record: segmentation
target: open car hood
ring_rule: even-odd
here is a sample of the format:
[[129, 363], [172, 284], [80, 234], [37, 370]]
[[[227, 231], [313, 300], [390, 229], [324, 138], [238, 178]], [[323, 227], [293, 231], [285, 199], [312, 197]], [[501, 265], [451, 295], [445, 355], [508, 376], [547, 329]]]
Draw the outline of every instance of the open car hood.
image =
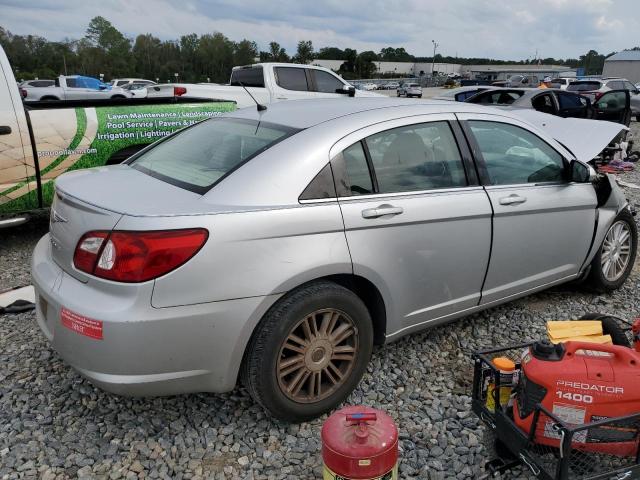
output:
[[515, 115], [545, 132], [572, 152], [579, 161], [589, 162], [601, 152], [619, 133], [628, 129], [625, 125], [607, 121], [570, 118], [564, 118], [528, 109], [510, 110]]

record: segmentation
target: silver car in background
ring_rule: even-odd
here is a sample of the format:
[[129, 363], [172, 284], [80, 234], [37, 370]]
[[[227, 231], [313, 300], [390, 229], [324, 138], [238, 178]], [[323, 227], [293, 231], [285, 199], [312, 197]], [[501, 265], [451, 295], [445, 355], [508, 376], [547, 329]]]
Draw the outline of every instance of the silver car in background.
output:
[[423, 93], [420, 84], [416, 83], [403, 83], [397, 90], [397, 97], [404, 96], [408, 98], [413, 97], [421, 98]]
[[273, 415], [292, 422], [308, 419], [334, 408], [347, 397], [365, 372], [373, 346], [564, 282], [583, 279], [600, 292], [619, 288], [629, 275], [636, 254], [637, 234], [634, 221], [618, 185], [579, 160], [590, 160], [609, 140], [566, 139], [568, 149], [579, 142], [586, 158], [577, 159], [551, 135], [520, 119], [515, 113], [464, 103], [357, 98], [292, 101], [269, 105], [266, 111], [247, 108], [191, 126], [146, 148], [124, 164], [72, 172], [57, 178], [49, 232], [35, 247], [32, 264], [39, 326], [56, 351], [75, 369], [99, 387], [119, 394], [148, 395], [230, 391], [241, 380], [253, 397]]

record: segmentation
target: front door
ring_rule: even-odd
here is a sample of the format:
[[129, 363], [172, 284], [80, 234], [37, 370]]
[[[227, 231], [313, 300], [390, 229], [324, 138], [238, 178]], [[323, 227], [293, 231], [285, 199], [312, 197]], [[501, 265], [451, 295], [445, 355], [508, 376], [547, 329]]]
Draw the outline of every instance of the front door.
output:
[[595, 119], [610, 121], [623, 124], [629, 126], [631, 118], [630, 97], [629, 91], [625, 90], [613, 90], [604, 93], [594, 104]]
[[484, 184], [494, 210], [492, 255], [482, 295], [482, 304], [486, 304], [576, 276], [585, 260], [593, 237], [597, 202], [594, 187], [590, 184], [579, 184], [566, 181], [568, 163], [552, 140], [543, 138], [519, 121], [495, 115], [477, 114], [460, 114], [459, 118], [463, 121], [482, 174]]
[[460, 150], [453, 132], [457, 124], [453, 115], [437, 114], [403, 119], [376, 125], [350, 135], [332, 149], [332, 166], [336, 180], [347, 240], [352, 258], [354, 273], [373, 280], [383, 294], [387, 313], [387, 333], [392, 336], [417, 326], [475, 306], [479, 303], [481, 287], [488, 263], [491, 237], [491, 209], [487, 195], [477, 183], [463, 160], [466, 147]]

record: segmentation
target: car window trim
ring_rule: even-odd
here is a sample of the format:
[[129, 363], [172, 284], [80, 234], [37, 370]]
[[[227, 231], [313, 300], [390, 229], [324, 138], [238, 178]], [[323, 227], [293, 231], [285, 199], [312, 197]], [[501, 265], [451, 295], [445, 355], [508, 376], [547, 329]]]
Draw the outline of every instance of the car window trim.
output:
[[534, 132], [519, 125], [503, 120], [498, 119], [476, 118], [465, 118], [464, 120], [460, 120], [460, 122], [469, 142], [472, 146], [472, 150], [474, 153], [474, 158], [482, 168], [481, 182], [483, 186], [488, 187], [503, 186], [508, 187], [516, 185], [528, 185], [533, 186], [553, 184], [554, 185], [565, 185], [573, 183], [565, 179], [564, 181], [536, 182], [520, 184], [496, 185], [491, 184], [485, 160], [475, 137], [468, 122], [471, 121], [481, 121], [495, 123], [500, 123], [513, 126], [525, 130], [537, 138], [544, 143], [561, 157], [563, 164], [563, 174], [566, 175], [570, 160], [549, 143]]
[[459, 187], [450, 187], [422, 190], [399, 192], [382, 193], [358, 195], [346, 196], [341, 196], [338, 194], [337, 202], [347, 202], [366, 201], [389, 198], [404, 198], [431, 195], [464, 193], [476, 191], [483, 191], [485, 187], [478, 185], [473, 186]]

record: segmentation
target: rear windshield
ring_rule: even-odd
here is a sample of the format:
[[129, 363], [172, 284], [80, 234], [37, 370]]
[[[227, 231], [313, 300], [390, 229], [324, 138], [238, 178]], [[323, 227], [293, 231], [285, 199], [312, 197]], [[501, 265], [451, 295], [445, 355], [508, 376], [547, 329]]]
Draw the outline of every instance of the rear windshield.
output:
[[205, 121], [165, 139], [152, 148], [136, 158], [130, 163], [132, 167], [154, 177], [176, 186], [201, 194], [205, 193], [224, 177], [244, 163], [261, 153], [280, 141], [298, 131], [286, 126], [246, 119], [218, 118]]
[[600, 87], [600, 82], [594, 81], [574, 81], [567, 86], [567, 91], [587, 91], [598, 90]]
[[263, 70], [262, 66], [257, 66], [253, 67], [232, 69], [230, 84], [234, 86], [254, 87], [263, 88], [265, 87]]

